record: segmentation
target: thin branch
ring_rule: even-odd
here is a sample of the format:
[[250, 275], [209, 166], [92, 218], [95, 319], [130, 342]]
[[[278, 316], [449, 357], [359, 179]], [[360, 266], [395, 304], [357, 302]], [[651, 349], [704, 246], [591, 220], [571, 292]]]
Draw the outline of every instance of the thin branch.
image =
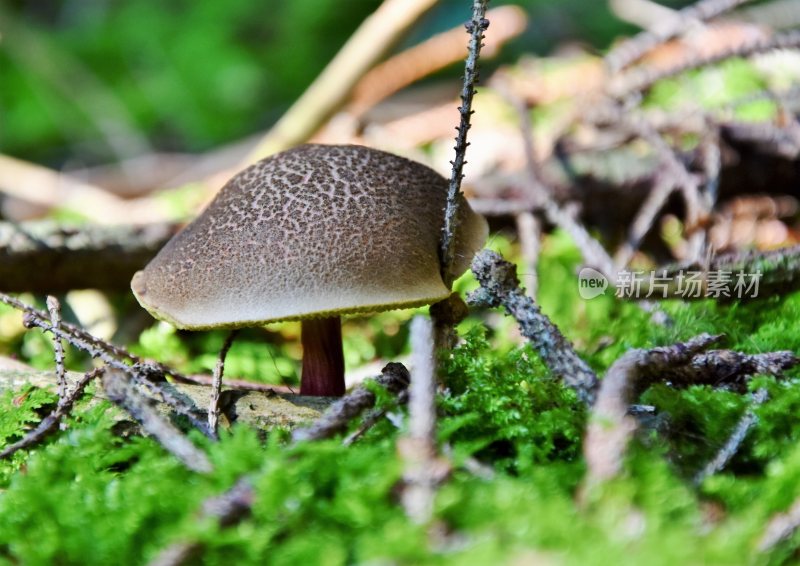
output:
[[673, 193], [675, 186], [671, 178], [661, 175], [649, 192], [647, 197], [641, 206], [629, 228], [627, 237], [614, 256], [614, 262], [617, 268], [623, 268], [629, 263], [638, 249], [643, 239], [652, 227], [659, 213], [665, 205], [669, 197]]
[[210, 402], [208, 412], [208, 427], [212, 435], [218, 437], [218, 423], [220, 412], [220, 396], [222, 385], [222, 379], [224, 371], [224, 366], [226, 357], [238, 333], [238, 330], [233, 330], [228, 335], [219, 353], [217, 361], [214, 369], [211, 388]]
[[759, 552], [765, 553], [770, 551], [779, 544], [793, 536], [800, 527], [800, 498], [796, 498], [787, 512], [776, 514], [771, 518], [763, 532], [757, 547]]
[[177, 458], [188, 468], [199, 473], [209, 473], [214, 470], [211, 462], [203, 451], [199, 449], [179, 430], [157, 412], [151, 405], [152, 401], [140, 393], [129, 378], [121, 371], [117, 369], [110, 369], [104, 373], [102, 381], [104, 389], [110, 400], [124, 409], [138, 422], [147, 433], [155, 438], [163, 447]]
[[26, 449], [40, 442], [57, 429], [63, 418], [70, 413], [74, 404], [83, 394], [88, 384], [103, 373], [106, 367], [100, 367], [85, 373], [81, 379], [77, 381], [73, 389], [62, 398], [60, 397], [56, 409], [43, 419], [37, 427], [23, 438], [15, 443], [4, 448], [0, 454], [0, 459], [8, 458], [16, 452], [22, 449]]
[[747, 41], [737, 46], [706, 56], [691, 57], [672, 66], [664, 69], [655, 69], [645, 68], [629, 72], [612, 81], [609, 86], [609, 91], [615, 98], [624, 99], [634, 93], [645, 91], [658, 81], [675, 76], [689, 70], [712, 65], [731, 58], [740, 57], [746, 57], [775, 50], [797, 47], [800, 43], [800, 31], [792, 31], [774, 35], [768, 38], [759, 38]]
[[767, 390], [762, 388], [752, 394], [750, 404], [746, 411], [737, 424], [732, 433], [724, 445], [718, 452], [712, 460], [706, 464], [702, 470], [697, 473], [693, 479], [693, 483], [697, 485], [701, 484], [707, 477], [715, 474], [723, 470], [738, 451], [742, 443], [753, 426], [758, 422], [758, 418], [755, 412], [755, 408], [765, 402], [768, 398], [768, 394]]
[[[705, 350], [721, 340], [722, 335], [712, 336], [704, 333], [683, 343], [646, 350], [636, 349], [628, 351], [611, 366], [602, 381], [587, 429], [584, 450], [587, 466], [585, 485], [590, 488], [617, 476], [622, 468], [623, 457], [629, 441], [636, 428], [636, 420], [629, 415], [630, 407], [642, 392], [655, 382], [669, 382], [673, 388], [701, 384], [745, 390], [748, 378], [756, 374], [778, 375], [800, 363], [800, 358], [791, 352], [775, 352], [753, 355], [727, 350]], [[734, 451], [736, 443], [731, 442]]]
[[543, 314], [535, 302], [520, 289], [515, 266], [502, 258], [498, 253], [488, 250], [482, 250], [472, 262], [472, 270], [482, 287], [469, 296], [468, 301], [472, 305], [503, 306], [508, 314], [514, 317], [520, 325], [521, 331], [541, 357], [545, 364], [555, 376], [563, 380], [566, 385], [574, 389], [581, 400], [588, 404], [593, 403], [598, 383], [597, 376], [577, 354], [571, 344], [547, 316]]
[[434, 332], [431, 320], [417, 315], [412, 321], [410, 334], [411, 338], [413, 375], [409, 389], [409, 428], [407, 436], [398, 440], [398, 451], [404, 463], [403, 484], [401, 499], [407, 515], [411, 521], [417, 524], [426, 524], [430, 518], [433, 510], [435, 487], [443, 476], [443, 466], [438, 465], [436, 450], [436, 392]]
[[471, 125], [472, 103], [475, 92], [475, 84], [479, 81], [477, 66], [483, 39], [483, 33], [490, 24], [485, 18], [488, 0], [474, 0], [472, 18], [466, 25], [467, 30], [470, 35], [468, 54], [465, 65], [464, 81], [461, 93], [461, 104], [459, 108], [460, 120], [457, 132], [455, 149], [455, 159], [451, 162], [452, 167], [447, 196], [440, 252], [442, 277], [446, 285], [451, 287], [453, 279], [452, 268], [455, 250], [455, 237], [458, 226], [458, 209], [463, 196], [460, 190], [467, 146], [467, 134]]
[[622, 42], [611, 50], [605, 57], [605, 61], [609, 74], [614, 74], [640, 59], [650, 51], [672, 38], [684, 33], [692, 23], [710, 20], [745, 3], [750, 0], [702, 0], [679, 11], [674, 18], [671, 18], [655, 29], [640, 33]]
[[[328, 408], [322, 416], [309, 427], [294, 429], [292, 433], [292, 442], [311, 441], [329, 438], [346, 429], [354, 418], [366, 409], [373, 407], [376, 401], [375, 394], [364, 384], [363, 384], [349, 394], [338, 400]], [[381, 376], [377, 377], [374, 381], [394, 395], [400, 395], [408, 386], [410, 377], [407, 369], [401, 363], [389, 363], [383, 368]]]
[[[343, 440], [342, 445], [349, 446], [357, 441], [382, 419], [388, 414], [388, 408], [372, 409], [364, 418], [360, 426]], [[409, 396], [407, 389], [398, 394], [396, 401], [396, 406], [402, 406], [407, 404]]]
[[535, 299], [537, 294], [538, 283], [537, 270], [540, 247], [541, 229], [540, 223], [532, 213], [528, 212], [524, 212], [516, 215], [515, 219], [521, 250], [521, 255], [524, 265], [522, 280], [528, 295]]
[[[58, 404], [60, 405], [66, 401], [67, 397], [67, 385], [64, 361], [64, 350], [62, 341], [53, 334], [54, 351], [57, 381]], [[51, 324], [55, 327], [59, 327], [61, 323], [60, 303], [56, 297], [49, 295], [46, 299], [46, 303], [50, 316]]]
[[[379, 102], [409, 85], [427, 76], [456, 62], [464, 60], [467, 55], [467, 49], [462, 40], [462, 30], [460, 26], [436, 35], [395, 55], [371, 69], [355, 86], [349, 111], [357, 117], [362, 116]], [[517, 36], [525, 30], [527, 23], [527, 15], [520, 7], [508, 5], [495, 8], [487, 12], [486, 16], [492, 23], [491, 29], [486, 32], [486, 45], [482, 55], [485, 58], [496, 54], [504, 43]]]

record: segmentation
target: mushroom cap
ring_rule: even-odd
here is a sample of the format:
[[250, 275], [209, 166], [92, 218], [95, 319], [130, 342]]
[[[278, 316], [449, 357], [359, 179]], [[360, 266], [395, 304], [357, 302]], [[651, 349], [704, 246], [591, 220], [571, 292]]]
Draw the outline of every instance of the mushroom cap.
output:
[[[448, 181], [424, 165], [368, 147], [308, 144], [265, 158], [234, 176], [196, 219], [170, 240], [148, 265], [133, 277], [131, 287], [138, 301], [154, 316], [185, 329], [231, 328], [260, 325], [269, 322], [333, 316], [419, 306], [441, 300], [450, 294], [440, 275], [439, 249]], [[487, 223], [462, 200], [460, 207], [460, 227], [456, 236], [456, 263], [453, 274], [463, 273], [475, 252], [482, 247], [487, 235]]]

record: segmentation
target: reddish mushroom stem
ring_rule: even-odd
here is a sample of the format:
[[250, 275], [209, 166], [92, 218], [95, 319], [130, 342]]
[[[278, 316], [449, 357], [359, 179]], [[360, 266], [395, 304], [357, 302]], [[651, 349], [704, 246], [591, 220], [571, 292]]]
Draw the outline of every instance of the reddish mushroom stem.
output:
[[340, 316], [325, 318], [302, 320], [301, 337], [303, 348], [303, 362], [300, 393], [304, 395], [319, 396], [342, 396], [345, 392], [344, 369]]

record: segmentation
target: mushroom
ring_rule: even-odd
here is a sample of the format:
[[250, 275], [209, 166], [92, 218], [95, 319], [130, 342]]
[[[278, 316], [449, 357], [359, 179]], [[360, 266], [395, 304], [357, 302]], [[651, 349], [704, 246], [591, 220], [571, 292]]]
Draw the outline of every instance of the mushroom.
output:
[[[186, 330], [251, 327], [279, 321], [300, 320], [303, 351], [301, 395], [341, 396], [345, 389], [340, 317], [349, 314], [415, 307], [440, 301], [451, 293], [440, 275], [439, 247], [448, 182], [429, 167], [392, 154], [361, 146], [308, 144], [268, 157], [237, 174], [221, 190], [201, 215], [173, 237], [147, 266], [133, 276], [131, 287], [139, 303], [155, 317]], [[488, 234], [486, 222], [463, 201], [460, 208], [453, 275], [462, 274]]]

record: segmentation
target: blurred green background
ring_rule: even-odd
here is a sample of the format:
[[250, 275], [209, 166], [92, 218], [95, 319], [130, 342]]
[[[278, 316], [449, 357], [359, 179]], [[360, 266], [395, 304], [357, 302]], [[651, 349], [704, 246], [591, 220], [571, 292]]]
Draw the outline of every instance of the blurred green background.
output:
[[[304, 90], [363, 19], [380, 4], [380, 0], [276, 0], [265, 2], [253, 0], [178, 0], [167, 3], [155, 0], [48, 0], [32, 2], [2, 0], [0, 10], [0, 152], [58, 168], [88, 166], [157, 151], [201, 151], [267, 129]], [[532, 23], [527, 31], [508, 46], [500, 58], [484, 63], [488, 68], [517, 57], [522, 52], [548, 53], [568, 41], [599, 49], [634, 29], [615, 18], [603, 0], [527, 0], [516, 2], [527, 10]], [[404, 41], [407, 46], [438, 32], [457, 26], [468, 18], [471, 4], [466, 0], [445, 0], [432, 10]], [[455, 66], [444, 73], [456, 77], [461, 70]], [[664, 2], [675, 7], [687, 2]], [[491, 2], [492, 6], [512, 2]]]

